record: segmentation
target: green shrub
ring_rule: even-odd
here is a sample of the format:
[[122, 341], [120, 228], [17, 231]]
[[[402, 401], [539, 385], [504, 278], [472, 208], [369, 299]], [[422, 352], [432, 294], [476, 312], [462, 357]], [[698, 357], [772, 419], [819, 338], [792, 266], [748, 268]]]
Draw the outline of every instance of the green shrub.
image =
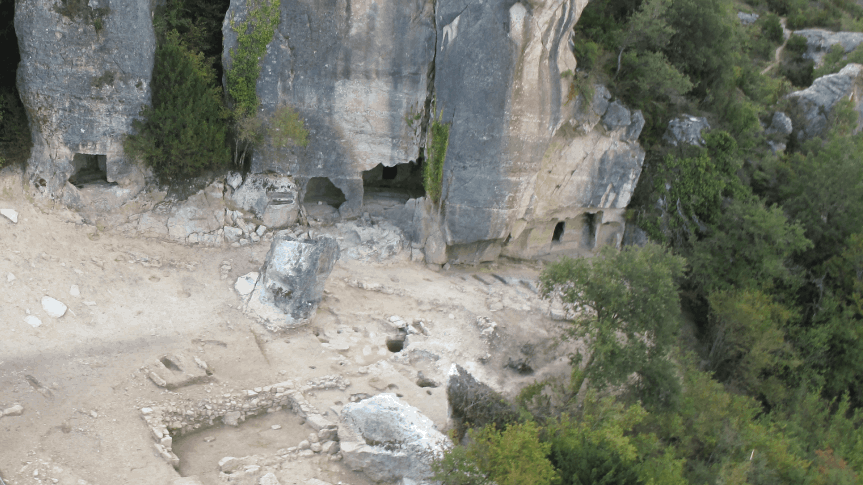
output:
[[431, 125], [431, 141], [428, 150], [424, 166], [424, 185], [426, 192], [433, 202], [438, 203], [442, 194], [443, 170], [449, 139], [450, 125], [442, 122], [438, 119], [433, 119]]
[[770, 41], [777, 44], [781, 44], [784, 40], [783, 35], [783, 31], [779, 16], [773, 14], [765, 16], [762, 26], [762, 34]]
[[132, 123], [136, 133], [126, 138], [125, 148], [129, 154], [141, 158], [163, 178], [195, 176], [204, 170], [221, 168], [228, 165], [230, 154], [226, 142], [227, 129], [226, 114], [221, 102], [221, 93], [213, 81], [215, 74], [205, 63], [203, 54], [194, 54], [182, 44], [176, 31], [167, 33], [164, 41], [157, 47], [152, 82], [152, 106], [145, 107], [141, 113], [141, 119]]
[[465, 446], [458, 446], [446, 453], [443, 459], [433, 464], [434, 478], [444, 485], [551, 485], [557, 478], [557, 473], [547, 457], [551, 447], [549, 443], [541, 443], [539, 439], [539, 429], [536, 423], [529, 421], [525, 423], [508, 425], [505, 430], [497, 430], [492, 426], [470, 431], [471, 442]]

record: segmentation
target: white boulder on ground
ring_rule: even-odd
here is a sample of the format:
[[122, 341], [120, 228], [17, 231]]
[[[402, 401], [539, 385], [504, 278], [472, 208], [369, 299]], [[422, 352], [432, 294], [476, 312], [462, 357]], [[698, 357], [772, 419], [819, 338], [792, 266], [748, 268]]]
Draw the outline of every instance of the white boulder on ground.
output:
[[247, 311], [256, 315], [265, 322], [268, 329], [274, 331], [301, 326], [309, 322], [323, 296], [324, 285], [340, 253], [338, 244], [334, 238], [327, 236], [322, 236], [311, 239], [296, 239], [287, 231], [281, 231], [276, 233], [253, 291], [246, 306]]
[[343, 408], [338, 431], [341, 451], [346, 464], [356, 471], [362, 470], [371, 480], [378, 482], [393, 482], [404, 479], [421, 481], [432, 477], [431, 464], [452, 446], [452, 442], [435, 428], [434, 423], [416, 408], [406, 404], [393, 394], [385, 393], [354, 403], [350, 403]]
[[49, 316], [56, 318], [60, 318], [65, 314], [67, 310], [67, 306], [61, 302], [49, 296], [45, 296], [41, 299], [41, 303], [44, 310]]
[[18, 219], [18, 212], [12, 209], [0, 209], [0, 215], [3, 215], [13, 223], [17, 223]]

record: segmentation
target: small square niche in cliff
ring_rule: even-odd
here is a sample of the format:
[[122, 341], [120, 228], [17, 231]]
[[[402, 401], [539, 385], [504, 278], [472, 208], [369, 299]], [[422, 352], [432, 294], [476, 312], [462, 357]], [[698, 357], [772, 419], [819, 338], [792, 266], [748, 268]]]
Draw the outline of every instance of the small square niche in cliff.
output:
[[107, 177], [107, 159], [106, 155], [76, 153], [73, 158], [72, 163], [74, 170], [73, 174], [69, 178], [69, 182], [79, 188], [86, 185], [101, 184], [105, 185], [109, 184]]
[[330, 179], [326, 177], [311, 177], [306, 185], [303, 199], [303, 203], [307, 214], [311, 219], [319, 221], [333, 221], [339, 218], [338, 208], [347, 200], [343, 191], [334, 185]]

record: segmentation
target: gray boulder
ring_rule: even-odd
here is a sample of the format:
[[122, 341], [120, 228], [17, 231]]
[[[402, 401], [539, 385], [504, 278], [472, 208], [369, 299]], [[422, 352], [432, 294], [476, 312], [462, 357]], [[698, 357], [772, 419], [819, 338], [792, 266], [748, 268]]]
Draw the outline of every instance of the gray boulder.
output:
[[807, 51], [802, 57], [813, 60], [817, 66], [822, 65], [823, 59], [832, 46], [837, 44], [841, 46], [846, 54], [852, 51], [863, 42], [863, 33], [857, 32], [834, 32], [821, 29], [806, 29], [795, 31], [794, 34], [802, 36], [807, 39]]
[[666, 132], [663, 137], [664, 141], [673, 146], [677, 146], [681, 144], [703, 146], [705, 142], [702, 136], [702, 131], [711, 129], [707, 120], [705, 117], [697, 117], [689, 115], [683, 115], [670, 121]]
[[608, 107], [602, 118], [602, 123], [607, 131], [613, 131], [622, 127], [627, 127], [631, 124], [632, 120], [630, 112], [627, 108], [618, 101], [613, 101]]
[[861, 83], [863, 83], [863, 65], [857, 64], [848, 64], [838, 73], [827, 75], [816, 79], [809, 88], [789, 94], [787, 98], [791, 103], [789, 114], [793, 122], [798, 140], [803, 141], [822, 135], [826, 132], [831, 111], [838, 102], [848, 99], [852, 100], [855, 109], [858, 113], [858, 118], [863, 115], [863, 105], [860, 100], [861, 92]]
[[343, 408], [338, 431], [340, 446], [345, 463], [354, 470], [362, 471], [372, 480], [378, 482], [393, 482], [404, 479], [423, 480], [431, 476], [431, 464], [453, 445], [450, 440], [436, 429], [432, 421], [417, 409], [403, 402], [393, 394], [385, 393], [354, 403], [348, 404]]
[[790, 135], [793, 131], [793, 124], [791, 119], [784, 112], [778, 111], [774, 113], [770, 126], [765, 130], [765, 134], [770, 135], [776, 134], [784, 136]]
[[269, 329], [274, 331], [300, 326], [308, 323], [314, 314], [322, 297], [325, 283], [339, 255], [339, 246], [335, 239], [328, 236], [323, 236], [313, 239], [295, 239], [285, 230], [276, 233], [254, 289], [245, 308], [260, 317]]
[[272, 174], [252, 174], [232, 193], [231, 200], [236, 207], [251, 213], [262, 221], [265, 226], [275, 229], [285, 228], [295, 223], [299, 214], [298, 193], [298, 188], [292, 177], [286, 175]]
[[749, 25], [755, 23], [759, 19], [759, 15], [755, 13], [746, 13], [739, 10], [737, 16], [740, 21], [742, 25]]
[[151, 17], [151, 3], [132, 0], [92, 0], [88, 2], [57, 2], [53, 0], [24, 0], [15, 3], [15, 27], [21, 54], [17, 83], [28, 118], [33, 144], [27, 170], [29, 179], [43, 195], [60, 198], [68, 179], [81, 167], [75, 161], [75, 155], [98, 155], [104, 157], [99, 163], [108, 181], [128, 185], [143, 185], [144, 173], [135, 162], [125, 156], [122, 145], [124, 135], [130, 133], [132, 121], [150, 100], [150, 83], [154, 60], [155, 38]]

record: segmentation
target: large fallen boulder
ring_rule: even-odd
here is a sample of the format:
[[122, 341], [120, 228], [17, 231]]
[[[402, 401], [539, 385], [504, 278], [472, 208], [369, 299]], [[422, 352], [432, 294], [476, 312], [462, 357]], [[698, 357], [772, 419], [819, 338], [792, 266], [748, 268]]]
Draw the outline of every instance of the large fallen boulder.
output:
[[789, 94], [786, 98], [792, 103], [789, 111], [798, 140], [803, 141], [822, 135], [826, 132], [830, 115], [835, 105], [839, 102], [846, 99], [851, 100], [859, 114], [863, 111], [863, 106], [860, 101], [861, 89], [863, 85], [863, 64], [849, 64], [837, 73], [823, 76], [815, 80], [809, 88]]
[[436, 458], [440, 458], [452, 444], [450, 440], [436, 429], [432, 421], [413, 407], [406, 404], [393, 394], [385, 393], [355, 403], [351, 403], [343, 407], [338, 433], [342, 453], [346, 464], [356, 471], [362, 471], [374, 481], [423, 480], [432, 476], [431, 465]]
[[314, 239], [296, 239], [287, 231], [281, 231], [276, 233], [255, 286], [246, 305], [247, 311], [254, 313], [264, 321], [268, 329], [275, 331], [305, 325], [314, 314], [322, 297], [325, 282], [340, 254], [337, 241], [329, 236], [321, 236]]

